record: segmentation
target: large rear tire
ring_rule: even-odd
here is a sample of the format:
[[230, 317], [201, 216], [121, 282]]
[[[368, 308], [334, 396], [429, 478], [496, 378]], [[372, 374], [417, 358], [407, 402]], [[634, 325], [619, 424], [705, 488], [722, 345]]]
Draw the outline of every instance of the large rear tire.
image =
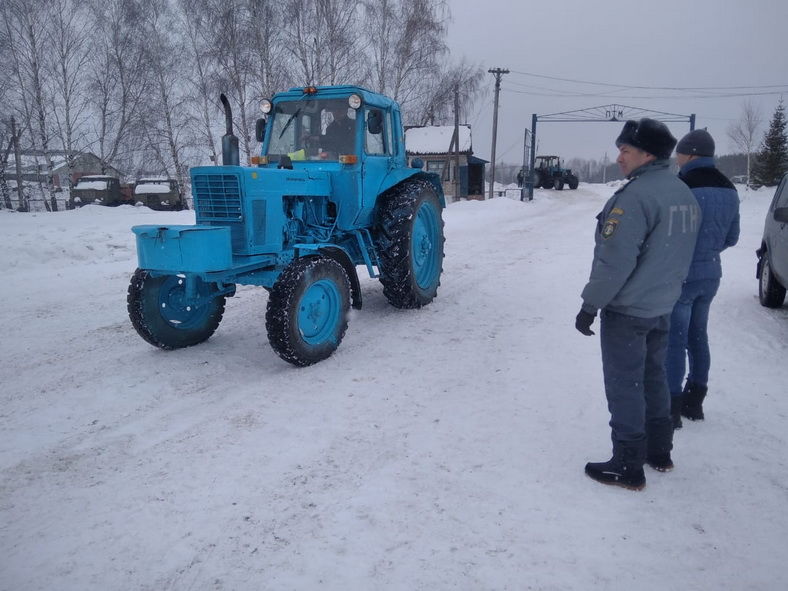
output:
[[786, 289], [777, 279], [772, 272], [769, 260], [768, 252], [764, 252], [761, 264], [759, 287], [759, 299], [761, 304], [766, 307], [773, 308], [778, 308], [782, 306], [786, 296]]
[[270, 344], [276, 353], [286, 361], [300, 367], [311, 365], [327, 358], [337, 349], [347, 329], [350, 300], [350, 283], [347, 273], [338, 261], [325, 256], [311, 256], [296, 259], [288, 265], [271, 288], [266, 313], [266, 327]]
[[186, 301], [185, 277], [174, 275], [153, 277], [147, 270], [137, 269], [132, 278], [127, 293], [127, 307], [131, 323], [142, 338], [153, 346], [168, 350], [182, 348], [195, 345], [205, 341], [215, 332], [223, 316], [226, 300], [225, 296], [211, 296], [216, 290], [215, 284], [208, 284], [197, 278], [196, 293], [197, 301]]
[[407, 309], [419, 308], [430, 303], [436, 296], [442, 272], [445, 239], [443, 232], [442, 207], [434, 187], [428, 180], [414, 179], [407, 181], [391, 190], [382, 200], [376, 226], [376, 242], [380, 267], [380, 280], [383, 285], [385, 296], [394, 307]]

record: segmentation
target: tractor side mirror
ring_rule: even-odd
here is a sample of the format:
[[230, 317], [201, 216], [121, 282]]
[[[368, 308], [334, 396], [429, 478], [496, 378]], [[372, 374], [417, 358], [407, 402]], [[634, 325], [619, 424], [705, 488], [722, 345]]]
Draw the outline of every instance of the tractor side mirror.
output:
[[381, 110], [374, 109], [376, 110], [370, 110], [367, 117], [367, 122], [368, 130], [370, 134], [377, 135], [381, 133], [383, 129], [383, 114]]
[[773, 217], [775, 221], [783, 223], [788, 223], [788, 207], [779, 207], [774, 210]]
[[260, 118], [256, 120], [255, 132], [255, 136], [258, 142], [262, 143], [264, 139], [265, 135], [265, 131], [266, 119], [264, 118]]

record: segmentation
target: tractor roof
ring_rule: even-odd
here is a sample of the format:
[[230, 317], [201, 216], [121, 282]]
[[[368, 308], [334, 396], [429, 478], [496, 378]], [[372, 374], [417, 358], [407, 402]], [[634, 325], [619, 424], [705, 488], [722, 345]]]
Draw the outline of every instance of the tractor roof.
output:
[[[333, 86], [295, 87], [285, 92], [278, 93], [273, 97], [273, 101], [282, 101], [299, 100], [306, 96], [329, 99], [334, 98], [346, 98], [353, 94], [358, 94], [362, 99], [364, 103], [368, 103], [380, 107], [386, 108], [390, 106], [397, 106], [396, 102], [386, 96], [355, 85], [337, 85]], [[304, 92], [308, 89], [314, 89], [313, 93]]]

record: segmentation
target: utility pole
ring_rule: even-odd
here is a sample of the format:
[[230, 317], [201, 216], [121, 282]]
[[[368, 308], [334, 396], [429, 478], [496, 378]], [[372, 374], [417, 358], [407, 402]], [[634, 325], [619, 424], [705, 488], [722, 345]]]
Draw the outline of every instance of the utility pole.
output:
[[495, 78], [494, 114], [493, 119], [493, 129], [491, 153], [491, 176], [489, 188], [489, 199], [493, 199], [493, 188], [495, 180], [495, 164], [496, 154], [497, 132], [497, 125], [499, 98], [501, 79], [502, 75], [510, 73], [508, 69], [492, 68], [487, 71], [493, 74]]
[[454, 157], [454, 195], [455, 201], [459, 201], [461, 196], [460, 193], [460, 184], [459, 145], [459, 84], [455, 84], [454, 93], [454, 134], [456, 139]]

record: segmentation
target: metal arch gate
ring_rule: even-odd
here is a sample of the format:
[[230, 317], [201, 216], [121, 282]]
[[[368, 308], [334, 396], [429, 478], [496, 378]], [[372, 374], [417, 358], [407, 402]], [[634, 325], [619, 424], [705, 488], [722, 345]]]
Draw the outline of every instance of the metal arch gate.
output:
[[533, 199], [534, 172], [536, 153], [537, 121], [550, 122], [618, 122], [645, 117], [649, 117], [662, 122], [689, 122], [691, 132], [695, 127], [695, 114], [683, 115], [656, 111], [623, 105], [612, 104], [571, 111], [542, 115], [532, 114], [532, 120], [529, 176], [527, 181], [528, 195], [529, 200]]

